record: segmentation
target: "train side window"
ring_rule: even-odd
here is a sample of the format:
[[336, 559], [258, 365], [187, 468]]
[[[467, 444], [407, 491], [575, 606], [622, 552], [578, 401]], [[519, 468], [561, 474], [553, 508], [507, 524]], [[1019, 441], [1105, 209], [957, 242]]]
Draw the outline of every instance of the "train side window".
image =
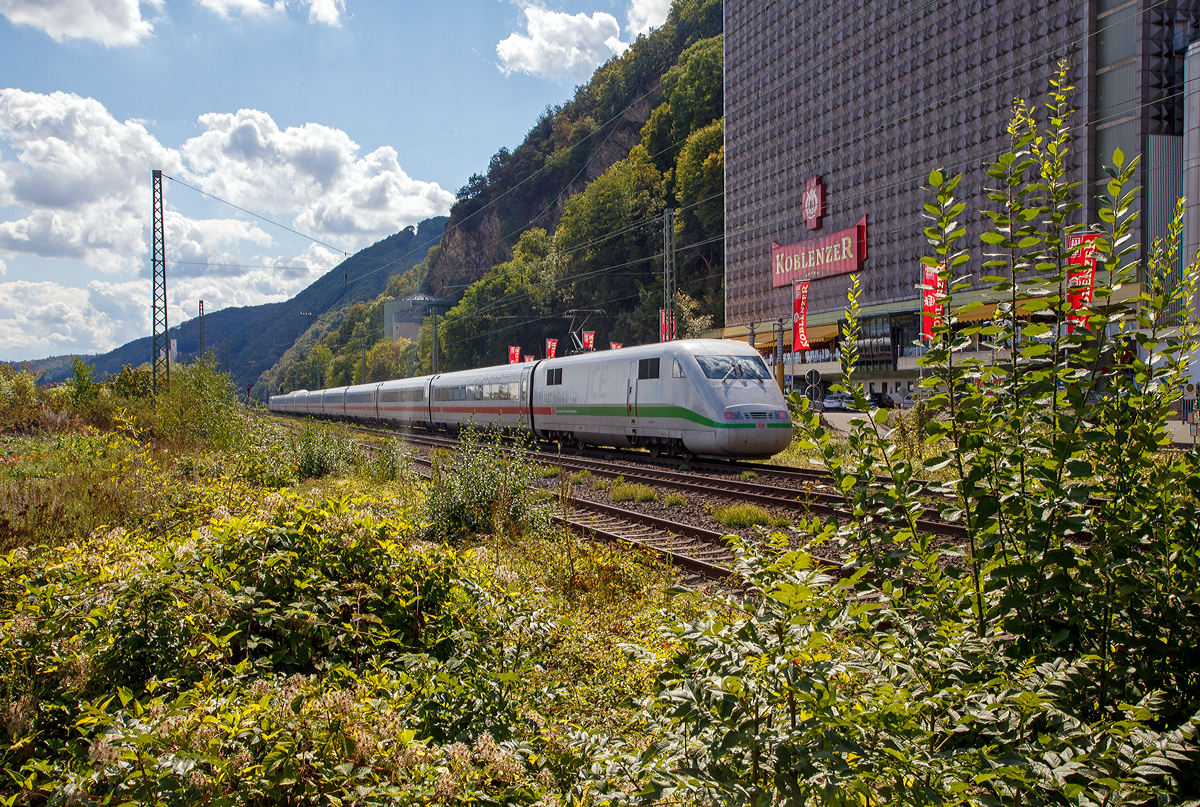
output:
[[546, 382], [547, 386], [562, 385], [562, 368], [547, 369]]
[[682, 368], [677, 359], [673, 359], [672, 378], [685, 378], [686, 376]]
[[638, 370], [638, 380], [658, 379], [660, 376], [660, 358], [654, 358], [652, 359], [643, 359], [639, 361]]
[[526, 386], [527, 382], [525, 378], [522, 378], [520, 382], [520, 401], [524, 402], [526, 398]]

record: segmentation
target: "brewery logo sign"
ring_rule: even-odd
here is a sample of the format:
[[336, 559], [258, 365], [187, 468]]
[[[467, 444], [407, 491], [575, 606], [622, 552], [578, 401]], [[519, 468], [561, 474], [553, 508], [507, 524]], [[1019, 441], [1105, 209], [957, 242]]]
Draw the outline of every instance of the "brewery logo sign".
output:
[[807, 229], [813, 231], [821, 228], [825, 211], [825, 185], [821, 176], [814, 176], [807, 180], [806, 188], [802, 196], [802, 207]]

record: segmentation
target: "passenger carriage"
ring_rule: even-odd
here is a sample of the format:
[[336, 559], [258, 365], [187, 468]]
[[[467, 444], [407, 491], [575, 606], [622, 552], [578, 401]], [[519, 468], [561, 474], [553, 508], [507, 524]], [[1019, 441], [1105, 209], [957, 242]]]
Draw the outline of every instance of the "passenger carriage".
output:
[[529, 401], [532, 364], [516, 364], [451, 373], [432, 377], [429, 386], [429, 418], [435, 428], [456, 430], [470, 424], [488, 427], [521, 428], [528, 429], [530, 425]]
[[428, 399], [430, 375], [417, 378], [403, 379], [387, 381], [380, 384], [377, 396], [377, 407], [379, 419], [384, 422], [406, 427], [429, 427]]

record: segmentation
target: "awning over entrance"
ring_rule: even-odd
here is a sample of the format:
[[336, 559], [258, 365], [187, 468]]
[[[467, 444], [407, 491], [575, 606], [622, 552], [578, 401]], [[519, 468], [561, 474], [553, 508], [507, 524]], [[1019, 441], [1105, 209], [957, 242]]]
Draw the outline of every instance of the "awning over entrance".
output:
[[[839, 326], [835, 323], [823, 325], [808, 327], [808, 336], [810, 344], [815, 345], [831, 341], [837, 336]], [[769, 331], [755, 334], [755, 347], [761, 350], [773, 347], [774, 343], [774, 334]], [[785, 350], [790, 350], [792, 345], [792, 331], [789, 327], [783, 331], [783, 345]]]

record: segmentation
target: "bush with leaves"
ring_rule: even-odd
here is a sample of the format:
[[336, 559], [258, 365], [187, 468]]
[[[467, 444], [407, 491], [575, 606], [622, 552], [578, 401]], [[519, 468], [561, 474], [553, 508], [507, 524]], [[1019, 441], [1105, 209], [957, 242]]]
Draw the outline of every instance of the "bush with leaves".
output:
[[432, 468], [432, 487], [428, 499], [430, 535], [456, 543], [480, 534], [519, 535], [543, 528], [547, 524], [548, 506], [532, 494], [541, 476], [538, 467], [524, 457], [521, 451], [505, 445], [499, 433], [490, 434], [472, 426], [461, 433], [459, 444], [449, 451], [435, 454]]
[[[1080, 234], [1078, 188], [1065, 180], [1069, 137], [1067, 91], [1061, 78], [1054, 83], [1043, 129], [1020, 103], [1009, 128], [1013, 148], [990, 167], [993, 229], [982, 236], [996, 314], [992, 321], [960, 326], [957, 318], [980, 304], [958, 305], [954, 299], [971, 285], [971, 252], [961, 245], [965, 204], [954, 195], [960, 180], [937, 170], [930, 174], [927, 234], [934, 252], [924, 263], [939, 270], [948, 292], [938, 301], [946, 315], [921, 363], [935, 416], [924, 422], [925, 460], [919, 465], [882, 428], [882, 409], [852, 423], [847, 454], [836, 452], [832, 435], [813, 417], [801, 418], [807, 444], [823, 458], [845, 500], [838, 536], [851, 564], [866, 563], [904, 618], [939, 624], [962, 619], [966, 607], [978, 638], [1005, 637], [1009, 656], [1048, 664], [1059, 658], [1088, 664], [1088, 674], [1074, 678], [1064, 696], [1085, 722], [1116, 721], [1129, 703], [1153, 705], [1156, 726], [1181, 725], [1200, 709], [1200, 552], [1196, 539], [1200, 486], [1196, 454], [1160, 451], [1169, 441], [1166, 419], [1177, 402], [1197, 345], [1197, 323], [1187, 312], [1200, 272], [1195, 260], [1178, 270], [1182, 202], [1166, 239], [1156, 240], [1141, 261], [1129, 243], [1133, 166], [1117, 151], [1099, 213], [1095, 300], [1074, 312], [1067, 288], [1072, 235]], [[962, 546], [939, 545], [917, 527], [924, 492], [942, 494], [941, 518], [967, 528]], [[854, 379], [858, 279], [851, 292], [842, 359], [845, 388], [865, 411], [865, 395]], [[973, 336], [1003, 358], [994, 364], [967, 357]], [[917, 475], [935, 475], [941, 481], [926, 484]]]
[[600, 775], [579, 789], [595, 787], [609, 803], [652, 803], [662, 798], [685, 803], [847, 805], [880, 804], [1119, 804], [1164, 802], [1173, 790], [1172, 771], [1196, 736], [1197, 720], [1167, 733], [1154, 730], [1160, 699], [1153, 695], [1093, 718], [1079, 708], [1074, 695], [1093, 672], [1092, 662], [1018, 658], [992, 636], [979, 636], [972, 620], [914, 621], [908, 604], [869, 588], [868, 566], [838, 580], [819, 567], [808, 550], [837, 536], [837, 524], [815, 520], [802, 526], [812, 542], [797, 549], [780, 533], [763, 549], [735, 538], [735, 570], [751, 596], [727, 602], [731, 620], [712, 617], [673, 627], [668, 635], [683, 647], [645, 711], [656, 721], [655, 741], [644, 751], [615, 738], [576, 736], [575, 749]]

